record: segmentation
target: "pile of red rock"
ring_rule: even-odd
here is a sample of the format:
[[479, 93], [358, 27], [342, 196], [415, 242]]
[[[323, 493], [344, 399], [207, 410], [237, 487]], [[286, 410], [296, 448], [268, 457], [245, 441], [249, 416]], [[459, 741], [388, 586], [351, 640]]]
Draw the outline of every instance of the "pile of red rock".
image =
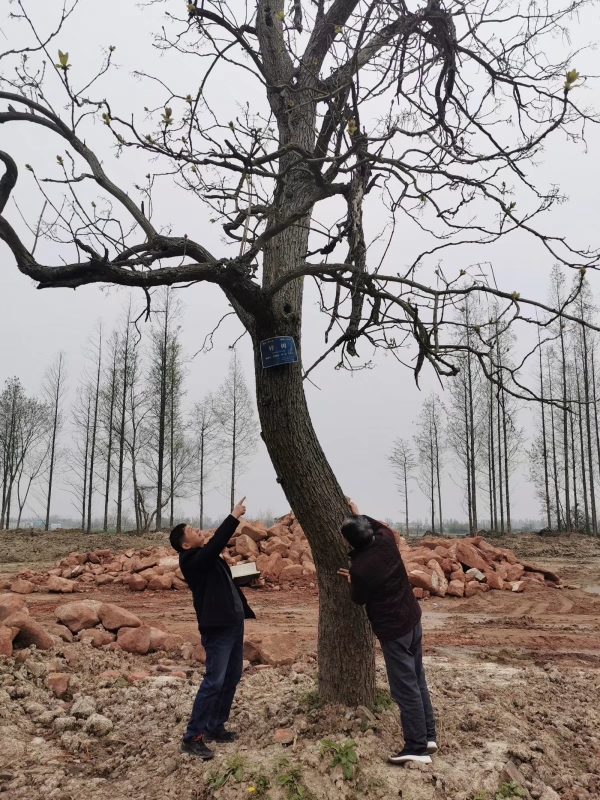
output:
[[[416, 596], [421, 599], [431, 595], [467, 597], [493, 589], [520, 592], [530, 588], [556, 587], [561, 585], [560, 577], [551, 572], [519, 561], [511, 550], [494, 546], [482, 537], [445, 539], [433, 538], [420, 541], [414, 548], [404, 538], [395, 532], [397, 542]], [[67, 593], [84, 590], [86, 586], [104, 586], [110, 584], [121, 584], [133, 591], [183, 589], [188, 587], [179, 568], [178, 557], [170, 547], [153, 547], [137, 551], [132, 548], [115, 554], [107, 549], [84, 553], [73, 553], [60, 560], [55, 568], [43, 573], [26, 570], [0, 587], [22, 595], [37, 590]], [[261, 575], [260, 582], [277, 586], [290, 584], [316, 586], [316, 572], [309, 544], [295, 516], [291, 512], [268, 529], [262, 522], [241, 522], [223, 554], [225, 560], [230, 566], [254, 561]], [[205, 532], [205, 541], [209, 541], [215, 529]]]
[[397, 535], [397, 541], [415, 596], [422, 598], [432, 595], [439, 596], [471, 597], [478, 593], [493, 590], [505, 590], [516, 592], [540, 588], [561, 586], [561, 578], [554, 573], [527, 563], [522, 563], [510, 549], [493, 546], [481, 536], [457, 539], [433, 538], [421, 541], [418, 546], [411, 548], [403, 537]]
[[[178, 558], [170, 547], [153, 547], [140, 550], [129, 549], [116, 554], [105, 548], [87, 553], [72, 553], [59, 561], [56, 567], [40, 574], [32, 570], [21, 571], [13, 581], [5, 581], [2, 587], [16, 593], [25, 594], [40, 590], [63, 593], [83, 590], [86, 585], [101, 586], [112, 584], [123, 584], [133, 591], [182, 589], [188, 587], [179, 568]], [[230, 566], [247, 562], [255, 562], [263, 580], [273, 584], [295, 583], [314, 586], [316, 572], [309, 545], [301, 528], [293, 514], [288, 514], [270, 528], [259, 522], [241, 522], [223, 554], [225, 560]], [[214, 529], [205, 532], [205, 541], [209, 540], [214, 533]]]
[[184, 643], [183, 637], [177, 634], [170, 634], [158, 628], [146, 625], [132, 612], [113, 604], [90, 600], [83, 600], [60, 605], [55, 611], [57, 623], [52, 630], [65, 642], [89, 640], [94, 647], [104, 647], [141, 655], [145, 655], [150, 652], [178, 650]]

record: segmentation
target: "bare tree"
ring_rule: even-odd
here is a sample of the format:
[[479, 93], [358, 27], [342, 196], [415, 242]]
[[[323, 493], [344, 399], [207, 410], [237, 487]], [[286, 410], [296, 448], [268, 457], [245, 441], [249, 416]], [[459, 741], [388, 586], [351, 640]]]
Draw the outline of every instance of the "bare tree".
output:
[[218, 390], [213, 399], [213, 410], [220, 427], [220, 433], [223, 445], [223, 453], [227, 453], [226, 461], [229, 465], [229, 484], [230, 506], [232, 510], [236, 500], [236, 485], [239, 477], [247, 468], [249, 460], [256, 452], [257, 442], [257, 425], [252, 401], [236, 349], [234, 349], [231, 356], [227, 377]]
[[209, 480], [214, 469], [217, 465], [218, 441], [218, 421], [214, 409], [214, 400], [210, 394], [205, 397], [203, 401], [194, 405], [191, 416], [190, 427], [194, 437], [197, 456], [197, 462], [199, 514], [199, 527], [203, 528], [205, 515], [204, 510], [204, 502]]
[[97, 324], [96, 337], [91, 339], [88, 344], [88, 356], [92, 361], [94, 372], [89, 378], [90, 382], [89, 387], [92, 407], [90, 425], [89, 460], [89, 472], [87, 482], [88, 497], [86, 531], [91, 533], [92, 517], [92, 511], [97, 447], [98, 429], [98, 417], [101, 387], [102, 367], [102, 326], [101, 322]]
[[[320, 584], [319, 679], [322, 696], [329, 701], [368, 703], [375, 689], [372, 639], [364, 612], [351, 606], [335, 571], [347, 561], [338, 530], [348, 505], [312, 426], [302, 380], [331, 353], [342, 367], [360, 369], [359, 350], [383, 347], [404, 363], [413, 356], [415, 378], [428, 363], [441, 379], [458, 374], [456, 356], [469, 346], [455, 343], [447, 315], [469, 293], [493, 294], [502, 304], [505, 324], [537, 323], [533, 311], [548, 305], [496, 287], [478, 265], [467, 286], [444, 274], [442, 258], [447, 247], [489, 245], [516, 231], [531, 236], [552, 260], [577, 269], [597, 265], [596, 251], [573, 248], [561, 233], [539, 230], [536, 217], [562, 199], [556, 187], [536, 186], [528, 164], [554, 133], [577, 139], [591, 115], [576, 104], [582, 79], [572, 65], [566, 29], [586, 0], [569, 0], [547, 7], [490, 6], [446, 0], [414, 6], [341, 0], [324, 0], [315, 7], [297, 2], [289, 19], [282, 0], [259, 0], [252, 6], [193, 1], [180, 19], [170, 8], [155, 40], [164, 58], [178, 60], [176, 86], [155, 80], [155, 112], [137, 110], [133, 96], [111, 102], [100, 82], [112, 70], [112, 47], [92, 80], [63, 52], [53, 57], [72, 7], [58, 6], [53, 33], [46, 37], [23, 5], [9, 24], [27, 21], [32, 39], [3, 53], [0, 98], [11, 106], [0, 114], [0, 124], [33, 126], [66, 148], [50, 176], [38, 162], [48, 150], [32, 153], [29, 168], [47, 203], [41, 231], [61, 254], [54, 265], [41, 264], [11, 224], [8, 201], [19, 177], [15, 159], [1, 152], [6, 171], [0, 189], [0, 233], [20, 270], [43, 288], [113, 283], [150, 289], [160, 285], [212, 283], [221, 288], [252, 340], [260, 430], [282, 487], [312, 546]], [[306, 276], [316, 279], [334, 338], [313, 366], [297, 362], [263, 368], [260, 344], [277, 336], [291, 337], [301, 357], [303, 287]], [[172, 175], [178, 188], [222, 225], [225, 241], [216, 254], [190, 236], [179, 220], [155, 219], [154, 196]], [[123, 159], [128, 149], [146, 153], [148, 177], [137, 188], [119, 185], [106, 173], [106, 159], [91, 151], [86, 134], [99, 119]], [[486, 324], [470, 346], [487, 377], [497, 383], [504, 372], [495, 365], [495, 329]], [[380, 255], [369, 249], [362, 218], [367, 203], [375, 204], [389, 237]], [[208, 85], [228, 81], [241, 109], [233, 119], [210, 107]], [[420, 253], [407, 250], [407, 230], [416, 226], [427, 236]], [[503, 389], [537, 400], [535, 386], [504, 380]], [[249, 103], [247, 83], [231, 81], [231, 70], [257, 80]], [[337, 204], [343, 215], [329, 225], [329, 209]], [[137, 77], [153, 79], [141, 64]], [[60, 95], [46, 81], [50, 70]]]
[[404, 501], [405, 509], [405, 530], [407, 537], [409, 534], [409, 529], [408, 482], [412, 479], [417, 463], [413, 452], [407, 440], [401, 438], [397, 438], [394, 443], [393, 449], [389, 457], [396, 479], [399, 492]]
[[443, 522], [441, 500], [441, 465], [444, 451], [443, 438], [443, 405], [433, 392], [425, 401], [417, 422], [417, 432], [414, 437], [421, 477], [420, 485], [421, 489], [430, 502], [431, 514], [431, 532], [436, 535], [436, 498], [438, 502], [439, 525], [441, 533], [443, 529]]
[[57, 457], [57, 442], [64, 422], [63, 405], [66, 394], [66, 387], [67, 373], [64, 353], [60, 352], [55, 361], [46, 372], [42, 388], [42, 395], [45, 402], [51, 410], [52, 418], [52, 423], [49, 433], [49, 458], [47, 492], [45, 507], [45, 530], [49, 530], [52, 496]]
[[48, 449], [44, 447], [48, 425], [48, 410], [45, 405], [35, 398], [27, 397], [25, 392], [17, 377], [7, 381], [4, 391], [0, 395], [0, 451], [2, 455], [2, 504], [0, 508], [0, 528], [5, 527], [9, 529], [14, 498], [18, 506], [17, 527], [19, 527], [22, 513], [32, 483], [41, 471]]
[[108, 523], [111, 483], [113, 467], [113, 449], [115, 434], [115, 418], [117, 398], [119, 355], [119, 338], [116, 332], [112, 336], [109, 343], [109, 363], [104, 378], [101, 399], [101, 425], [103, 433], [102, 442], [104, 462], [105, 462], [104, 493], [103, 531], [108, 531]]

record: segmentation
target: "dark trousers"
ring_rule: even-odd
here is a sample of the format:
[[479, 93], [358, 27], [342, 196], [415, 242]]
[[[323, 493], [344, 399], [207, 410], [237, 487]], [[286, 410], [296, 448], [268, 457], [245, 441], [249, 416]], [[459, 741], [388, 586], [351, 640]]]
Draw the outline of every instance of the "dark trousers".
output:
[[196, 696], [191, 715], [184, 737], [188, 738], [208, 732], [214, 733], [220, 730], [228, 720], [236, 689], [241, 677], [243, 668], [243, 646], [244, 622], [242, 621], [235, 625], [207, 630], [200, 636], [206, 655], [205, 674]]
[[426, 749], [427, 741], [435, 741], [436, 735], [434, 714], [426, 681], [422, 660], [422, 627], [420, 621], [409, 633], [397, 639], [381, 643], [392, 697], [399, 706], [406, 750], [420, 752]]

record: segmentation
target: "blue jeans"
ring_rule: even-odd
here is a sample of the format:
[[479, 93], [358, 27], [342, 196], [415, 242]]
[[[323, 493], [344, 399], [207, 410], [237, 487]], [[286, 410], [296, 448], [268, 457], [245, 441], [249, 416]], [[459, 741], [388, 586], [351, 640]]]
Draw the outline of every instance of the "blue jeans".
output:
[[420, 621], [408, 634], [391, 641], [381, 642], [392, 697], [399, 706], [406, 750], [419, 753], [426, 751], [427, 741], [435, 741], [436, 736], [435, 719], [422, 662], [422, 627]]
[[196, 696], [191, 715], [184, 737], [188, 738], [205, 733], [215, 733], [221, 730], [229, 718], [230, 712], [237, 686], [241, 678], [243, 667], [243, 649], [244, 621], [234, 625], [207, 630], [200, 636], [206, 655], [205, 674]]

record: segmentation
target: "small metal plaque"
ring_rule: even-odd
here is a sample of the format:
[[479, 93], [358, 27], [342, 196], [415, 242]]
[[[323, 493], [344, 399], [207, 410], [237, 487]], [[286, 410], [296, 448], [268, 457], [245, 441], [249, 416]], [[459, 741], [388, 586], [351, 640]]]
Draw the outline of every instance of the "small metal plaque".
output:
[[280, 336], [265, 340], [260, 343], [261, 359], [263, 368], [267, 368], [284, 364], [293, 363], [298, 361], [296, 346], [293, 338], [288, 336]]

